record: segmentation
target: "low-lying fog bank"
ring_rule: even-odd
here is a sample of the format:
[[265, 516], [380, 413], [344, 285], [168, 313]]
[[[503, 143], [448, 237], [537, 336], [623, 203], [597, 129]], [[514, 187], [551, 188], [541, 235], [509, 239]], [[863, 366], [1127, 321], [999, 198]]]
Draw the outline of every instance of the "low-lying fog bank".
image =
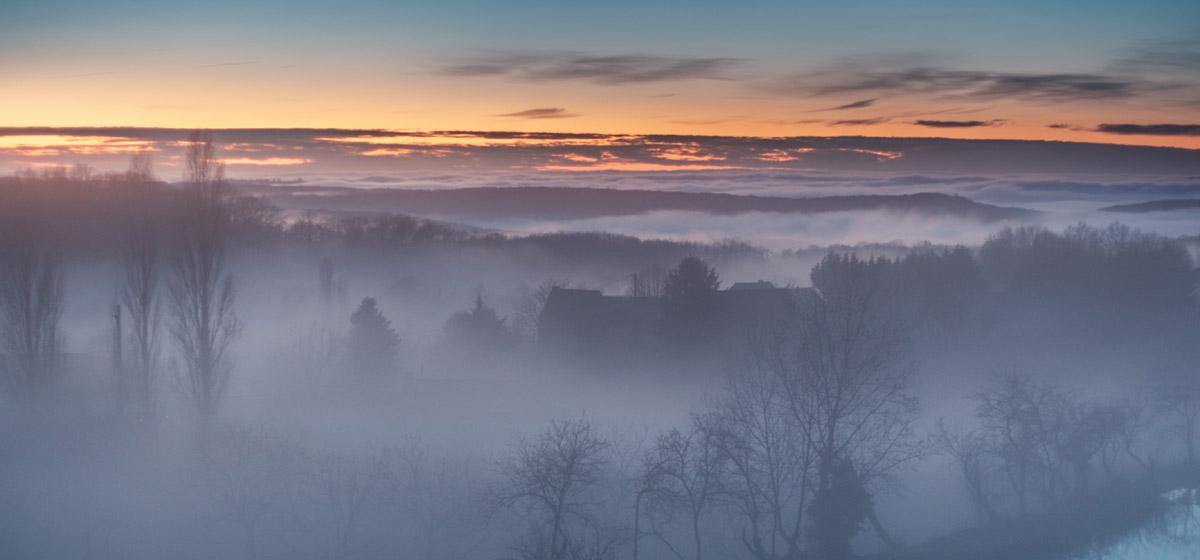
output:
[[[396, 214], [282, 221], [258, 200], [236, 197], [206, 174], [181, 190], [132, 173], [116, 178], [27, 177], [0, 184], [0, 368], [4, 373], [0, 431], [0, 550], [16, 558], [795, 558], [895, 553], [964, 529], [992, 531], [1052, 517], [1072, 521], [1082, 505], [1195, 466], [1200, 397], [1195, 241], [1115, 224], [966, 226], [904, 218], [937, 244], [889, 243], [892, 225], [865, 214], [842, 225], [856, 237], [816, 235], [806, 228], [780, 237], [780, 249], [708, 238], [653, 240], [607, 233], [503, 235]], [[62, 180], [63, 191], [36, 189]]]

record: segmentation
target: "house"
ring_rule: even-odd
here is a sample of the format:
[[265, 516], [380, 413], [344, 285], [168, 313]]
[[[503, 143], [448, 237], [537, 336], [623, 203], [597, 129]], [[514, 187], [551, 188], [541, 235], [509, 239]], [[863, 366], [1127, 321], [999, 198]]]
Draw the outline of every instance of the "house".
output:
[[657, 349], [663, 316], [663, 306], [660, 297], [606, 296], [597, 290], [553, 288], [538, 320], [539, 344], [545, 353], [561, 358], [577, 360], [583, 363], [602, 363], [610, 366], [616, 357], [612, 352], [620, 352], [626, 357], [649, 355]]
[[[664, 332], [667, 320], [663, 297], [608, 296], [597, 290], [553, 288], [538, 320], [539, 341], [543, 352], [553, 357], [590, 366], [609, 367], [648, 363], [663, 356], [669, 345]], [[737, 347], [758, 327], [778, 319], [798, 298], [815, 295], [811, 288], [796, 289], [776, 287], [768, 281], [734, 283], [729, 289], [716, 291], [712, 301], [716, 316], [712, 330], [717, 342], [704, 350], [714, 356]]]

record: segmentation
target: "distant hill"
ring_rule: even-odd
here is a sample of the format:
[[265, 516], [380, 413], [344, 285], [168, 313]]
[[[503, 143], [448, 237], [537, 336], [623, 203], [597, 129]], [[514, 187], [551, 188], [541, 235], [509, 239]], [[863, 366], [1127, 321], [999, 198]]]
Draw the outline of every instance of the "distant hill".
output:
[[1200, 209], [1200, 199], [1169, 199], [1165, 200], [1158, 200], [1141, 203], [1109, 206], [1101, 209], [1103, 211], [1129, 213], [1146, 213], [1151, 212], [1196, 209]]
[[714, 193], [555, 187], [469, 188], [437, 190], [371, 189], [285, 185], [261, 183], [240, 183], [241, 193], [266, 197], [271, 204], [287, 209], [338, 212], [396, 212], [419, 216], [458, 220], [515, 218], [558, 220], [634, 215], [658, 211], [688, 211], [722, 215], [756, 212], [807, 214], [880, 210], [929, 216], [950, 216], [986, 222], [1027, 218], [1039, 213], [1033, 210], [984, 204], [963, 197], [937, 193], [920, 193], [904, 195], [860, 195], [805, 198], [768, 197]]

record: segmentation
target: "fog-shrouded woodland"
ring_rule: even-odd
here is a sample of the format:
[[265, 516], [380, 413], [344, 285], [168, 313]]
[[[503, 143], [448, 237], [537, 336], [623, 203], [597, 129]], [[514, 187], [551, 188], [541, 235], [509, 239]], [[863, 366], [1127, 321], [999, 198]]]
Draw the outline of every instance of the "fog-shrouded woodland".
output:
[[996, 224], [983, 244], [890, 243], [765, 249], [750, 241], [684, 242], [599, 232], [510, 234], [464, 223], [393, 213], [285, 213], [226, 179], [210, 135], [197, 132], [188, 146], [180, 177], [157, 178], [149, 153], [132, 156], [127, 172], [100, 172], [87, 167], [37, 169], [0, 178], [0, 554], [8, 558], [485, 559], [557, 560], [1103, 558], [1111, 544], [1196, 550], [1200, 528], [1192, 506], [1200, 495], [1200, 323], [1194, 238], [1173, 238], [1112, 222], [1051, 228], [1031, 222]]

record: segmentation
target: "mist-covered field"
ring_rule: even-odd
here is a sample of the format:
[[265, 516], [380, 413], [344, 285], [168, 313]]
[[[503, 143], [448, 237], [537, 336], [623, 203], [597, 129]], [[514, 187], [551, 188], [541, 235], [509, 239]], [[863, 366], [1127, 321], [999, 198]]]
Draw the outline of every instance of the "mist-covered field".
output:
[[[225, 175], [217, 143], [199, 134], [165, 167], [142, 152], [118, 172], [81, 167], [22, 171], [0, 181], [0, 556], [15, 558], [290, 558], [671, 559], [1008, 558], [1133, 557], [1125, 536], [1192, 547], [1200, 417], [1200, 320], [1197, 297], [1200, 210], [1193, 208], [1132, 213], [1108, 206], [1194, 196], [1195, 176], [1110, 173], [1085, 177], [1073, 170], [943, 176], [837, 170], [801, 180], [799, 171], [592, 172], [530, 171], [513, 185], [423, 175], [422, 185], [402, 185], [332, 172], [297, 184]], [[396, 194], [419, 186], [430, 192], [484, 188], [495, 201], [468, 207], [447, 198]], [[735, 195], [740, 198], [654, 198], [658, 192]], [[612, 190], [645, 192], [634, 203], [615, 201]], [[766, 197], [810, 199], [786, 211]]]

